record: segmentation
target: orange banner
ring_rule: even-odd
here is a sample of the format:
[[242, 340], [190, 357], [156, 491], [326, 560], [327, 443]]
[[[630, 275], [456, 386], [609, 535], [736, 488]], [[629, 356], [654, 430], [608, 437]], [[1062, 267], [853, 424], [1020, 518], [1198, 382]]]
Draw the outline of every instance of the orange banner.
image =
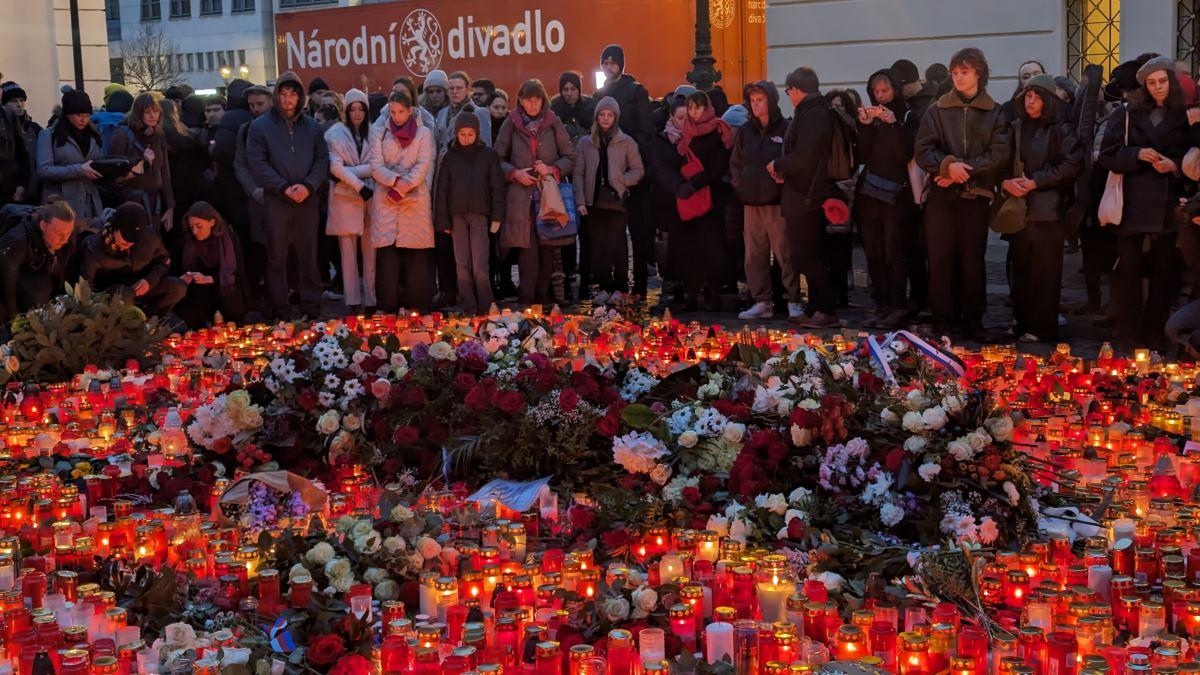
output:
[[357, 87], [367, 92], [388, 90], [396, 76], [409, 75], [419, 84], [432, 70], [465, 71], [473, 78], [488, 78], [511, 92], [526, 78], [540, 78], [552, 95], [557, 92], [558, 77], [565, 69], [582, 71], [585, 92], [593, 92], [602, 48], [613, 41], [624, 45], [627, 68], [656, 98], [684, 81], [693, 54], [694, 0], [559, 0], [553, 3], [516, 0], [437, 0], [401, 0], [393, 2], [318, 10], [275, 13], [278, 69], [296, 71], [306, 81], [319, 75], [335, 90]]

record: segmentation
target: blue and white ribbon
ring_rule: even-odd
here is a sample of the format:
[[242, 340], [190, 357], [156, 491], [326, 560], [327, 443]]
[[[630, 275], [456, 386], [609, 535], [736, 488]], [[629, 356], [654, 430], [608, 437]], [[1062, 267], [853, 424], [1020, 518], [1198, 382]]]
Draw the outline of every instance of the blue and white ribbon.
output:
[[291, 632], [288, 628], [288, 621], [283, 617], [279, 617], [268, 631], [271, 648], [276, 652], [281, 653], [288, 653], [292, 651], [296, 648], [295, 642]]
[[901, 330], [889, 334], [881, 344], [873, 335], [867, 337], [868, 349], [873, 358], [879, 363], [885, 377], [889, 382], [896, 383], [896, 379], [883, 350], [898, 338], [903, 338], [912, 347], [938, 365], [961, 377], [965, 376], [965, 369], [962, 363], [954, 356], [945, 352], [907, 330]]

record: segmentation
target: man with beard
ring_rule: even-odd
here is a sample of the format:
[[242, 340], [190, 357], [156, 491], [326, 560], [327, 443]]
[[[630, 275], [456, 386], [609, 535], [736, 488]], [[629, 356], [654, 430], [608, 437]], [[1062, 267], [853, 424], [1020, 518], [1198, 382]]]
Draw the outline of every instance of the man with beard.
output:
[[[647, 155], [654, 135], [653, 111], [647, 91], [635, 78], [625, 72], [625, 56], [623, 48], [618, 43], [605, 46], [601, 56], [601, 66], [606, 78], [606, 83], [594, 96], [595, 101], [611, 96], [617, 103], [620, 111], [618, 124], [622, 130], [636, 141], [643, 156]], [[633, 245], [633, 258], [634, 280], [632, 291], [635, 295], [646, 296], [648, 269], [654, 258], [654, 225], [648, 217], [648, 198], [651, 181], [642, 181], [631, 189], [627, 208], [629, 215], [629, 230]]]

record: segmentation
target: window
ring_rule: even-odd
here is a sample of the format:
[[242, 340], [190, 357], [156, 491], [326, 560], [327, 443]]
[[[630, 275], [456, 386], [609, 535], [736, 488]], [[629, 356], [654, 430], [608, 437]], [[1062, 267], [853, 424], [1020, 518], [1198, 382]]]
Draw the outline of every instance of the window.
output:
[[1102, 65], [1105, 78], [1119, 62], [1120, 20], [1120, 0], [1069, 0], [1067, 16], [1067, 58], [1068, 74], [1077, 80], [1082, 74], [1084, 67], [1090, 64]]
[[1200, 43], [1200, 3], [1196, 0], [1177, 0], [1177, 26], [1176, 59], [1181, 60], [1188, 64], [1190, 70], [1194, 73], [1198, 64], [1197, 53], [1197, 47]]
[[214, 59], [214, 52], [207, 52], [206, 54], [207, 70], [211, 71], [215, 70]]
[[240, 49], [237, 51], [238, 57], [238, 65], [242, 65], [246, 64], [246, 53], [244, 49]]
[[170, 18], [191, 18], [191, 0], [170, 0]]
[[195, 68], [194, 53], [186, 53], [186, 72], [194, 72]]
[[141, 21], [156, 21], [161, 19], [161, 0], [141, 0], [140, 6], [141, 8]]
[[106, 0], [105, 5], [106, 25], [109, 43], [122, 41], [121, 30], [120, 4], [119, 0]]
[[231, 10], [233, 13], [248, 12], [255, 12], [255, 0], [232, 0], [232, 5]]
[[125, 84], [123, 59], [119, 58], [112, 58], [110, 61], [110, 81], [119, 84]]
[[201, 0], [201, 9], [200, 11], [202, 16], [217, 15], [223, 15], [223, 0]]

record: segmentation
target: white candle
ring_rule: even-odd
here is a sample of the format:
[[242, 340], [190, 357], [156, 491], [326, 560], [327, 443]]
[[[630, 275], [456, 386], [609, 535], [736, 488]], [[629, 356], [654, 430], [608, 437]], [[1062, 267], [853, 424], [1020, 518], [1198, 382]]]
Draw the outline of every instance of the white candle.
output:
[[706, 650], [707, 663], [714, 664], [727, 657], [732, 664], [734, 656], [734, 629], [731, 624], [724, 622], [715, 622], [707, 626], [706, 635], [707, 652]]
[[770, 582], [761, 582], [757, 584], [757, 593], [763, 622], [771, 623], [785, 620], [787, 615], [786, 608], [787, 597], [795, 592], [796, 586], [792, 581], [774, 579]]
[[1121, 518], [1113, 521], [1111, 528], [1111, 540], [1114, 544], [1123, 539], [1133, 540], [1135, 536], [1135, 524], [1133, 520], [1128, 518]]
[[438, 606], [437, 593], [436, 589], [432, 583], [422, 583], [419, 587], [419, 603], [420, 613], [431, 616], [438, 616]]
[[665, 584], [672, 582], [683, 575], [683, 562], [681, 557], [673, 551], [663, 555], [659, 564], [660, 582]]
[[1112, 568], [1108, 565], [1095, 565], [1088, 568], [1088, 587], [1099, 595], [1105, 603], [1110, 602], [1110, 597], [1112, 572]]

